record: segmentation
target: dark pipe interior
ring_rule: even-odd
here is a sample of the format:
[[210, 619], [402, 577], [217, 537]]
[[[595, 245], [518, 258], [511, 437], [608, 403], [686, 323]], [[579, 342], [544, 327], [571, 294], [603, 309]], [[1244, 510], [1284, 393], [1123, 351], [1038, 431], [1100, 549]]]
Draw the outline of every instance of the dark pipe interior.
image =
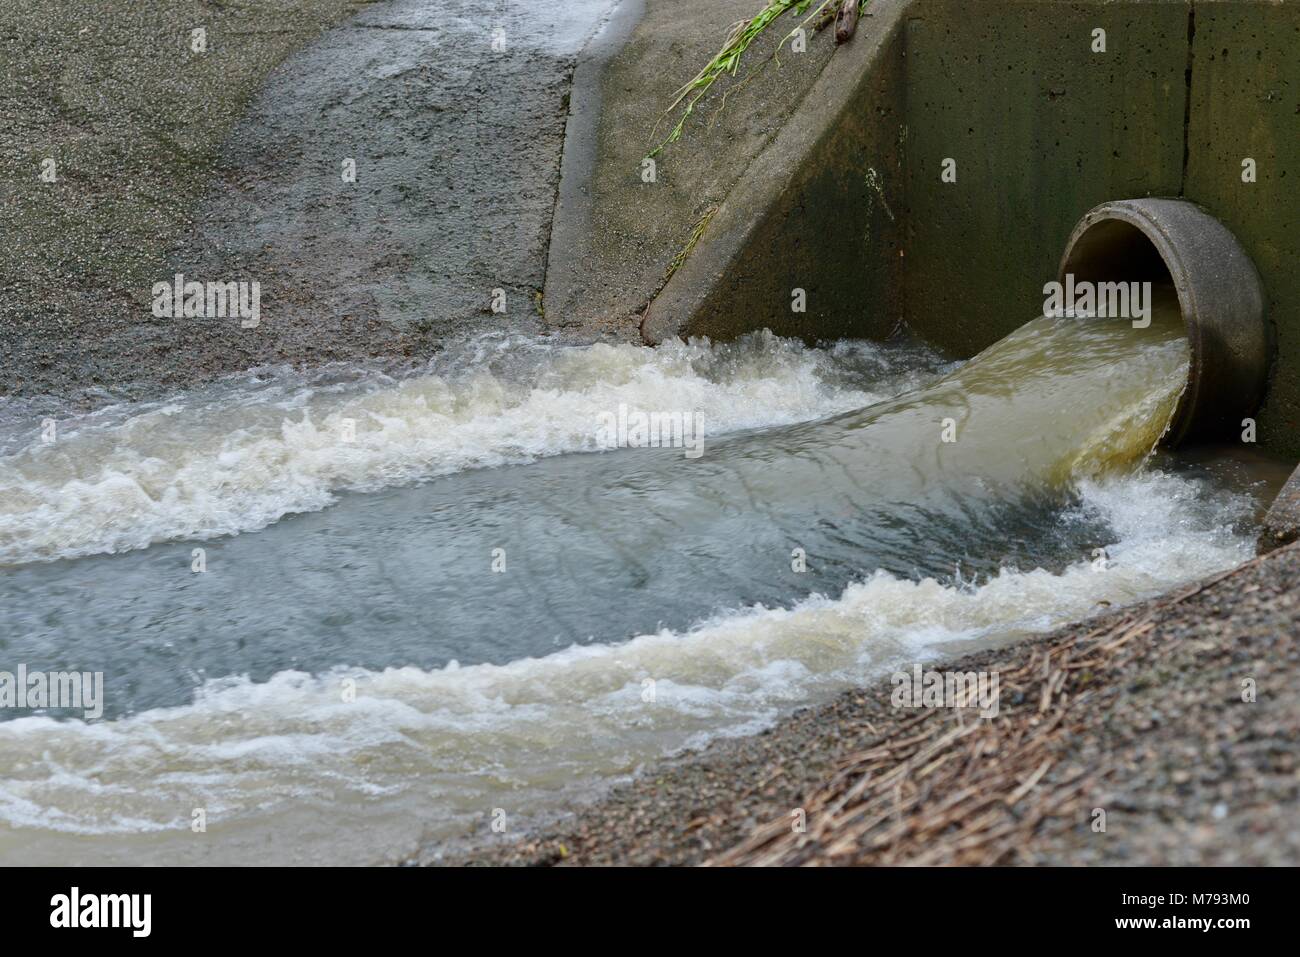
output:
[[1098, 222], [1078, 239], [1063, 270], [1074, 275], [1076, 282], [1138, 282], [1149, 281], [1156, 285], [1173, 282], [1169, 268], [1148, 236], [1132, 224], [1117, 220]]

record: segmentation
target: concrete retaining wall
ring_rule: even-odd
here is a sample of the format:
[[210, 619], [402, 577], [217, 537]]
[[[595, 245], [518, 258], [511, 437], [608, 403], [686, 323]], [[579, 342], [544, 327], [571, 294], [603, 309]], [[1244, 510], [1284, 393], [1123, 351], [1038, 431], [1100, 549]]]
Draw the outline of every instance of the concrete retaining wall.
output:
[[[1063, 247], [1076, 221], [1092, 207], [1106, 200], [1181, 193], [1188, 9], [1182, 2], [1105, 3], [971, 2], [967, 0], [921, 0], [910, 6], [906, 34], [908, 124], [905, 313], [909, 323], [926, 337], [962, 355], [973, 354], [1041, 313], [1043, 283], [1055, 278]], [[956, 161], [956, 183], [942, 183], [940, 165], [947, 157]], [[1105, 29], [1106, 52], [1092, 53], [1092, 30]]]
[[[1300, 6], [1290, 2], [1146, 0], [874, 0], [854, 40], [831, 54], [788, 118], [736, 175], [691, 253], [660, 289], [641, 289], [650, 304], [642, 328], [649, 342], [679, 333], [730, 336], [761, 327], [807, 338], [886, 335], [901, 323], [958, 356], [973, 354], [1037, 314], [1070, 229], [1083, 213], [1103, 200], [1155, 195], [1187, 197], [1201, 204], [1231, 228], [1255, 260], [1267, 289], [1280, 352], [1272, 388], [1259, 418], [1259, 443], [1274, 451], [1300, 457], [1300, 169]], [[665, 162], [689, 162], [689, 139], [665, 153]], [[956, 183], [940, 181], [943, 160], [956, 162]], [[1256, 182], [1242, 183], [1242, 160], [1255, 160]], [[792, 312], [792, 289], [806, 293], [807, 312]], [[1097, 29], [1105, 30], [1105, 51], [1094, 51]]]
[[[1277, 340], [1277, 356], [1270, 389], [1258, 419], [1262, 445], [1300, 459], [1300, 4], [1289, 2], [1196, 2], [1192, 57], [1192, 78], [1184, 194], [1205, 207], [1236, 234], [1261, 273]], [[1257, 180], [1252, 184], [1242, 183], [1242, 160], [1248, 157], [1256, 161]]]

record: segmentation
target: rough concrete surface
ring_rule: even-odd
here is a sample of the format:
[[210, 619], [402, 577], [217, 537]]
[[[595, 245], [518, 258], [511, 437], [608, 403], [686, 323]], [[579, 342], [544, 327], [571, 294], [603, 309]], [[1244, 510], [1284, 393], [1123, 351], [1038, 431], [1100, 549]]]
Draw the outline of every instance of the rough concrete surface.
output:
[[[173, 258], [177, 266], [207, 260], [207, 271], [261, 277], [268, 328], [250, 348], [242, 331], [227, 327], [223, 348], [324, 359], [363, 355], [429, 354], [445, 339], [536, 318], [556, 188], [569, 83], [576, 55], [614, 0], [553, 3], [542, 18], [534, 5], [514, 0], [486, 5], [470, 0], [396, 0], [372, 8], [327, 35], [277, 70], [225, 146], [214, 186], [202, 205], [194, 232]], [[356, 161], [356, 183], [342, 180], [344, 160]], [[494, 290], [503, 292], [504, 313], [492, 311]]]
[[[429, 354], [450, 334], [464, 336], [480, 328], [535, 322], [559, 167], [569, 78], [582, 45], [613, 6], [613, 0], [554, 3], [400, 0], [374, 5], [271, 70], [289, 52], [362, 5], [305, 1], [243, 8], [193, 3], [107, 3], [94, 24], [83, 25], [79, 4], [56, 4], [50, 18], [34, 3], [1, 20], [13, 84], [4, 112], [22, 120], [0, 134], [6, 168], [3, 231], [14, 239], [0, 251], [0, 348], [7, 392], [90, 395], [91, 401], [188, 385], [214, 375], [278, 361], [316, 363], [336, 359]], [[261, 284], [261, 323], [251, 330], [227, 319], [156, 319], [151, 312], [151, 286], [178, 273], [200, 281], [256, 280]], [[188, 53], [189, 29], [206, 23], [208, 53]], [[39, 159], [50, 154], [60, 163], [57, 183], [41, 182]], [[495, 289], [505, 292], [505, 316], [490, 310]], [[345, 159], [356, 160], [356, 182], [343, 182]]]
[[[352, 0], [272, 0], [254, 5], [221, 5], [193, 0], [112, 0], [95, 4], [93, 14], [78, 0], [5, 0], [0, 13], [0, 236], [0, 392], [15, 394], [88, 392], [152, 374], [173, 383], [188, 382], [193, 370], [178, 357], [193, 339], [171, 333], [164, 354], [155, 343], [141, 343], [137, 324], [151, 284], [168, 273], [167, 249], [187, 226], [222, 141], [268, 73], [280, 60], [328, 27], [366, 5]], [[207, 53], [191, 50], [191, 31], [206, 30]], [[54, 182], [42, 180], [45, 160], [54, 160]]]

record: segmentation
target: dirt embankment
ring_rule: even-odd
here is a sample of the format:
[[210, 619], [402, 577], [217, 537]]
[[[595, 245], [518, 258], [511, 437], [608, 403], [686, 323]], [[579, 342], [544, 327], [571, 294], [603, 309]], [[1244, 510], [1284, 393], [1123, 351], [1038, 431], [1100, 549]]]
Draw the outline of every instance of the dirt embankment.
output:
[[[944, 670], [998, 672], [1001, 711], [989, 721], [973, 710], [895, 708], [889, 680], [843, 695], [822, 707], [802, 710], [759, 737], [718, 743], [699, 754], [664, 763], [541, 837], [484, 848], [453, 861], [472, 864], [1022, 864], [1283, 865], [1300, 859], [1300, 599], [1292, 588], [1300, 573], [1300, 550], [1294, 545], [1198, 586], [1028, 642], [946, 663]], [[807, 829], [794, 831], [801, 813]]]

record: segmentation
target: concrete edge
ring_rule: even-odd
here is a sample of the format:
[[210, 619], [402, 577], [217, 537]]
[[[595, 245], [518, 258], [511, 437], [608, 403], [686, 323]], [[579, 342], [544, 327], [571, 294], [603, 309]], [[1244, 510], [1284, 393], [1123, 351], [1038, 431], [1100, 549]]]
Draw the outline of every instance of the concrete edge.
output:
[[1269, 552], [1291, 544], [1300, 539], [1300, 467], [1297, 467], [1276, 495], [1265, 516], [1258, 537], [1258, 548], [1261, 553]]
[[753, 211], [771, 209], [802, 169], [806, 158], [825, 137], [833, 134], [844, 114], [850, 110], [862, 84], [870, 81], [874, 66], [894, 38], [914, 0], [872, 0], [853, 40], [836, 50], [800, 104], [772, 142], [757, 155], [709, 221], [696, 246], [648, 306], [641, 325], [642, 340], [652, 345], [683, 333], [727, 267], [741, 257], [748, 242], [762, 223]]
[[561, 263], [580, 247], [579, 239], [590, 231], [593, 202], [589, 188], [596, 164], [599, 120], [602, 106], [601, 83], [605, 67], [622, 49], [643, 17], [645, 10], [645, 0], [622, 0], [597, 29], [579, 55], [572, 77], [560, 168], [560, 178], [551, 225], [543, 283], [542, 308], [549, 302], [562, 301], [566, 296], [554, 286], [566, 272]]

